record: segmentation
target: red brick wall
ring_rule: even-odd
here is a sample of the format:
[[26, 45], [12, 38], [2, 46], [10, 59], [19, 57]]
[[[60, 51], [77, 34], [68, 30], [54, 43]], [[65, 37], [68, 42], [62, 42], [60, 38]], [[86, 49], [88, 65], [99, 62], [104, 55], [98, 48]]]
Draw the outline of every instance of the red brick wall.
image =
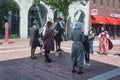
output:
[[97, 9], [98, 13], [97, 11], [98, 14], [97, 15], [110, 17], [110, 14], [113, 13], [120, 14], [120, 8], [118, 4], [119, 2], [119, 0], [115, 0], [115, 5], [114, 3], [115, 7], [113, 7], [113, 0], [109, 0], [109, 6], [107, 6], [107, 0], [103, 0], [103, 5], [101, 5], [100, 1], [102, 0], [96, 0], [96, 4], [94, 4], [94, 0], [90, 0], [90, 8], [93, 9]]

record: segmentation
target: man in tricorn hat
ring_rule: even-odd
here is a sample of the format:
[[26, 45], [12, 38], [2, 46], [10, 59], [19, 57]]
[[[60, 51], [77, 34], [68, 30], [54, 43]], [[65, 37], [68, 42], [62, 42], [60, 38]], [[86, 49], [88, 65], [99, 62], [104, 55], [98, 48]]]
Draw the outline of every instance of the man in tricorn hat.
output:
[[58, 16], [57, 18], [57, 22], [55, 24], [56, 26], [55, 27], [56, 33], [54, 37], [56, 42], [56, 51], [62, 51], [61, 46], [61, 42], [63, 41], [64, 37], [64, 25], [61, 17]]

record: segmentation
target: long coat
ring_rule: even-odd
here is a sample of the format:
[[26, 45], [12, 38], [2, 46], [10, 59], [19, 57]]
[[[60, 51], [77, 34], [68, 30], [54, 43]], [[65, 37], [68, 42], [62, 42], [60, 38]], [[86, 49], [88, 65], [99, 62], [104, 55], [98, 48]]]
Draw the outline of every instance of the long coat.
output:
[[54, 48], [54, 37], [53, 33], [51, 29], [47, 28], [43, 37], [44, 49], [48, 51], [52, 50], [53, 52]]
[[30, 30], [30, 46], [35, 47], [40, 46], [40, 44], [38, 40], [39, 36], [40, 37], [39, 33], [39, 29], [36, 27], [31, 27]]
[[55, 29], [57, 29], [55, 30], [59, 32], [55, 34], [57, 35], [54, 36], [56, 42], [60, 42], [64, 39], [62, 39], [64, 32], [64, 30], [61, 26], [59, 22], [58, 22]]
[[72, 66], [76, 66], [80, 68], [82, 68], [84, 65], [85, 56], [84, 51], [83, 43], [85, 39], [84, 40], [84, 36], [83, 32], [79, 29], [74, 29], [71, 34], [71, 38], [73, 42], [72, 47], [71, 57], [72, 61]]

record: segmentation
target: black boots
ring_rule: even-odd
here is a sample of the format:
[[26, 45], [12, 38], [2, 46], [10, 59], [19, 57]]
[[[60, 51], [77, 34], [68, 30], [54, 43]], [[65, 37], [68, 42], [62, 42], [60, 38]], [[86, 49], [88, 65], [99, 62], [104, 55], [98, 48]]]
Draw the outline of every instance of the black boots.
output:
[[35, 49], [31, 49], [31, 58], [33, 59], [37, 59], [35, 55], [34, 56], [35, 52]]
[[45, 63], [49, 63], [53, 61], [50, 59], [48, 54], [45, 54]]
[[82, 74], [83, 72], [82, 73], [82, 68], [78, 68], [80, 69], [77, 71], [75, 70], [75, 65], [72, 70], [72, 73], [76, 73], [77, 72], [77, 74]]
[[81, 66], [78, 71], [78, 74], [82, 74], [84, 72], [82, 71], [83, 69]]
[[35, 56], [31, 56], [32, 59], [37, 59], [37, 57]]
[[73, 67], [72, 72], [73, 73], [75, 73], [76, 72], [75, 67]]

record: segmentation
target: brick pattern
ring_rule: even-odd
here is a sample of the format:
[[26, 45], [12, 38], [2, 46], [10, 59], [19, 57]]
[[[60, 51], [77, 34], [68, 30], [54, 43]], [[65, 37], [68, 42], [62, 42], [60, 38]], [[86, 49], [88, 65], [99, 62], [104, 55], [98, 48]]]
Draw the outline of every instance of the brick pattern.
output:
[[[50, 55], [50, 57], [53, 61], [54, 62], [47, 64], [48, 63], [44, 63], [44, 55], [40, 54], [39, 53], [39, 48], [37, 48], [36, 52], [37, 60], [32, 60], [30, 57], [30, 48], [29, 44], [27, 47], [26, 44], [30, 43], [29, 42], [29, 39], [26, 40], [13, 40], [13, 43], [9, 44], [6, 44], [4, 43], [0, 45], [0, 52], [4, 48], [2, 47], [7, 48], [4, 50], [10, 50], [25, 49], [28, 48], [28, 50], [15, 51], [11, 52], [6, 52], [0, 53], [0, 80], [86, 80], [93, 77], [112, 70], [120, 67], [120, 58], [118, 57], [109, 56], [94, 54], [90, 56], [91, 61], [90, 62], [90, 66], [85, 66], [83, 72], [84, 70], [84, 73], [80, 75], [76, 74], [76, 73], [74, 74], [70, 71], [72, 70], [70, 53], [71, 51], [71, 41], [66, 41], [62, 42], [62, 47], [64, 50], [64, 52], [62, 52], [62, 55], [58, 57], [56, 56], [55, 55], [53, 51]], [[118, 80], [120, 79], [120, 75], [117, 76], [109, 80]], [[120, 51], [119, 47], [120, 45], [116, 46], [114, 47], [116, 47], [115, 50], [116, 50]], [[13, 46], [17, 46], [15, 45], [20, 46], [19, 48], [15, 47], [15, 49], [13, 47]], [[21, 48], [21, 45], [25, 45], [26, 46], [22, 46]], [[1, 41], [0, 41], [1, 43], [3, 42]], [[114, 50], [114, 48], [112, 49]]]

